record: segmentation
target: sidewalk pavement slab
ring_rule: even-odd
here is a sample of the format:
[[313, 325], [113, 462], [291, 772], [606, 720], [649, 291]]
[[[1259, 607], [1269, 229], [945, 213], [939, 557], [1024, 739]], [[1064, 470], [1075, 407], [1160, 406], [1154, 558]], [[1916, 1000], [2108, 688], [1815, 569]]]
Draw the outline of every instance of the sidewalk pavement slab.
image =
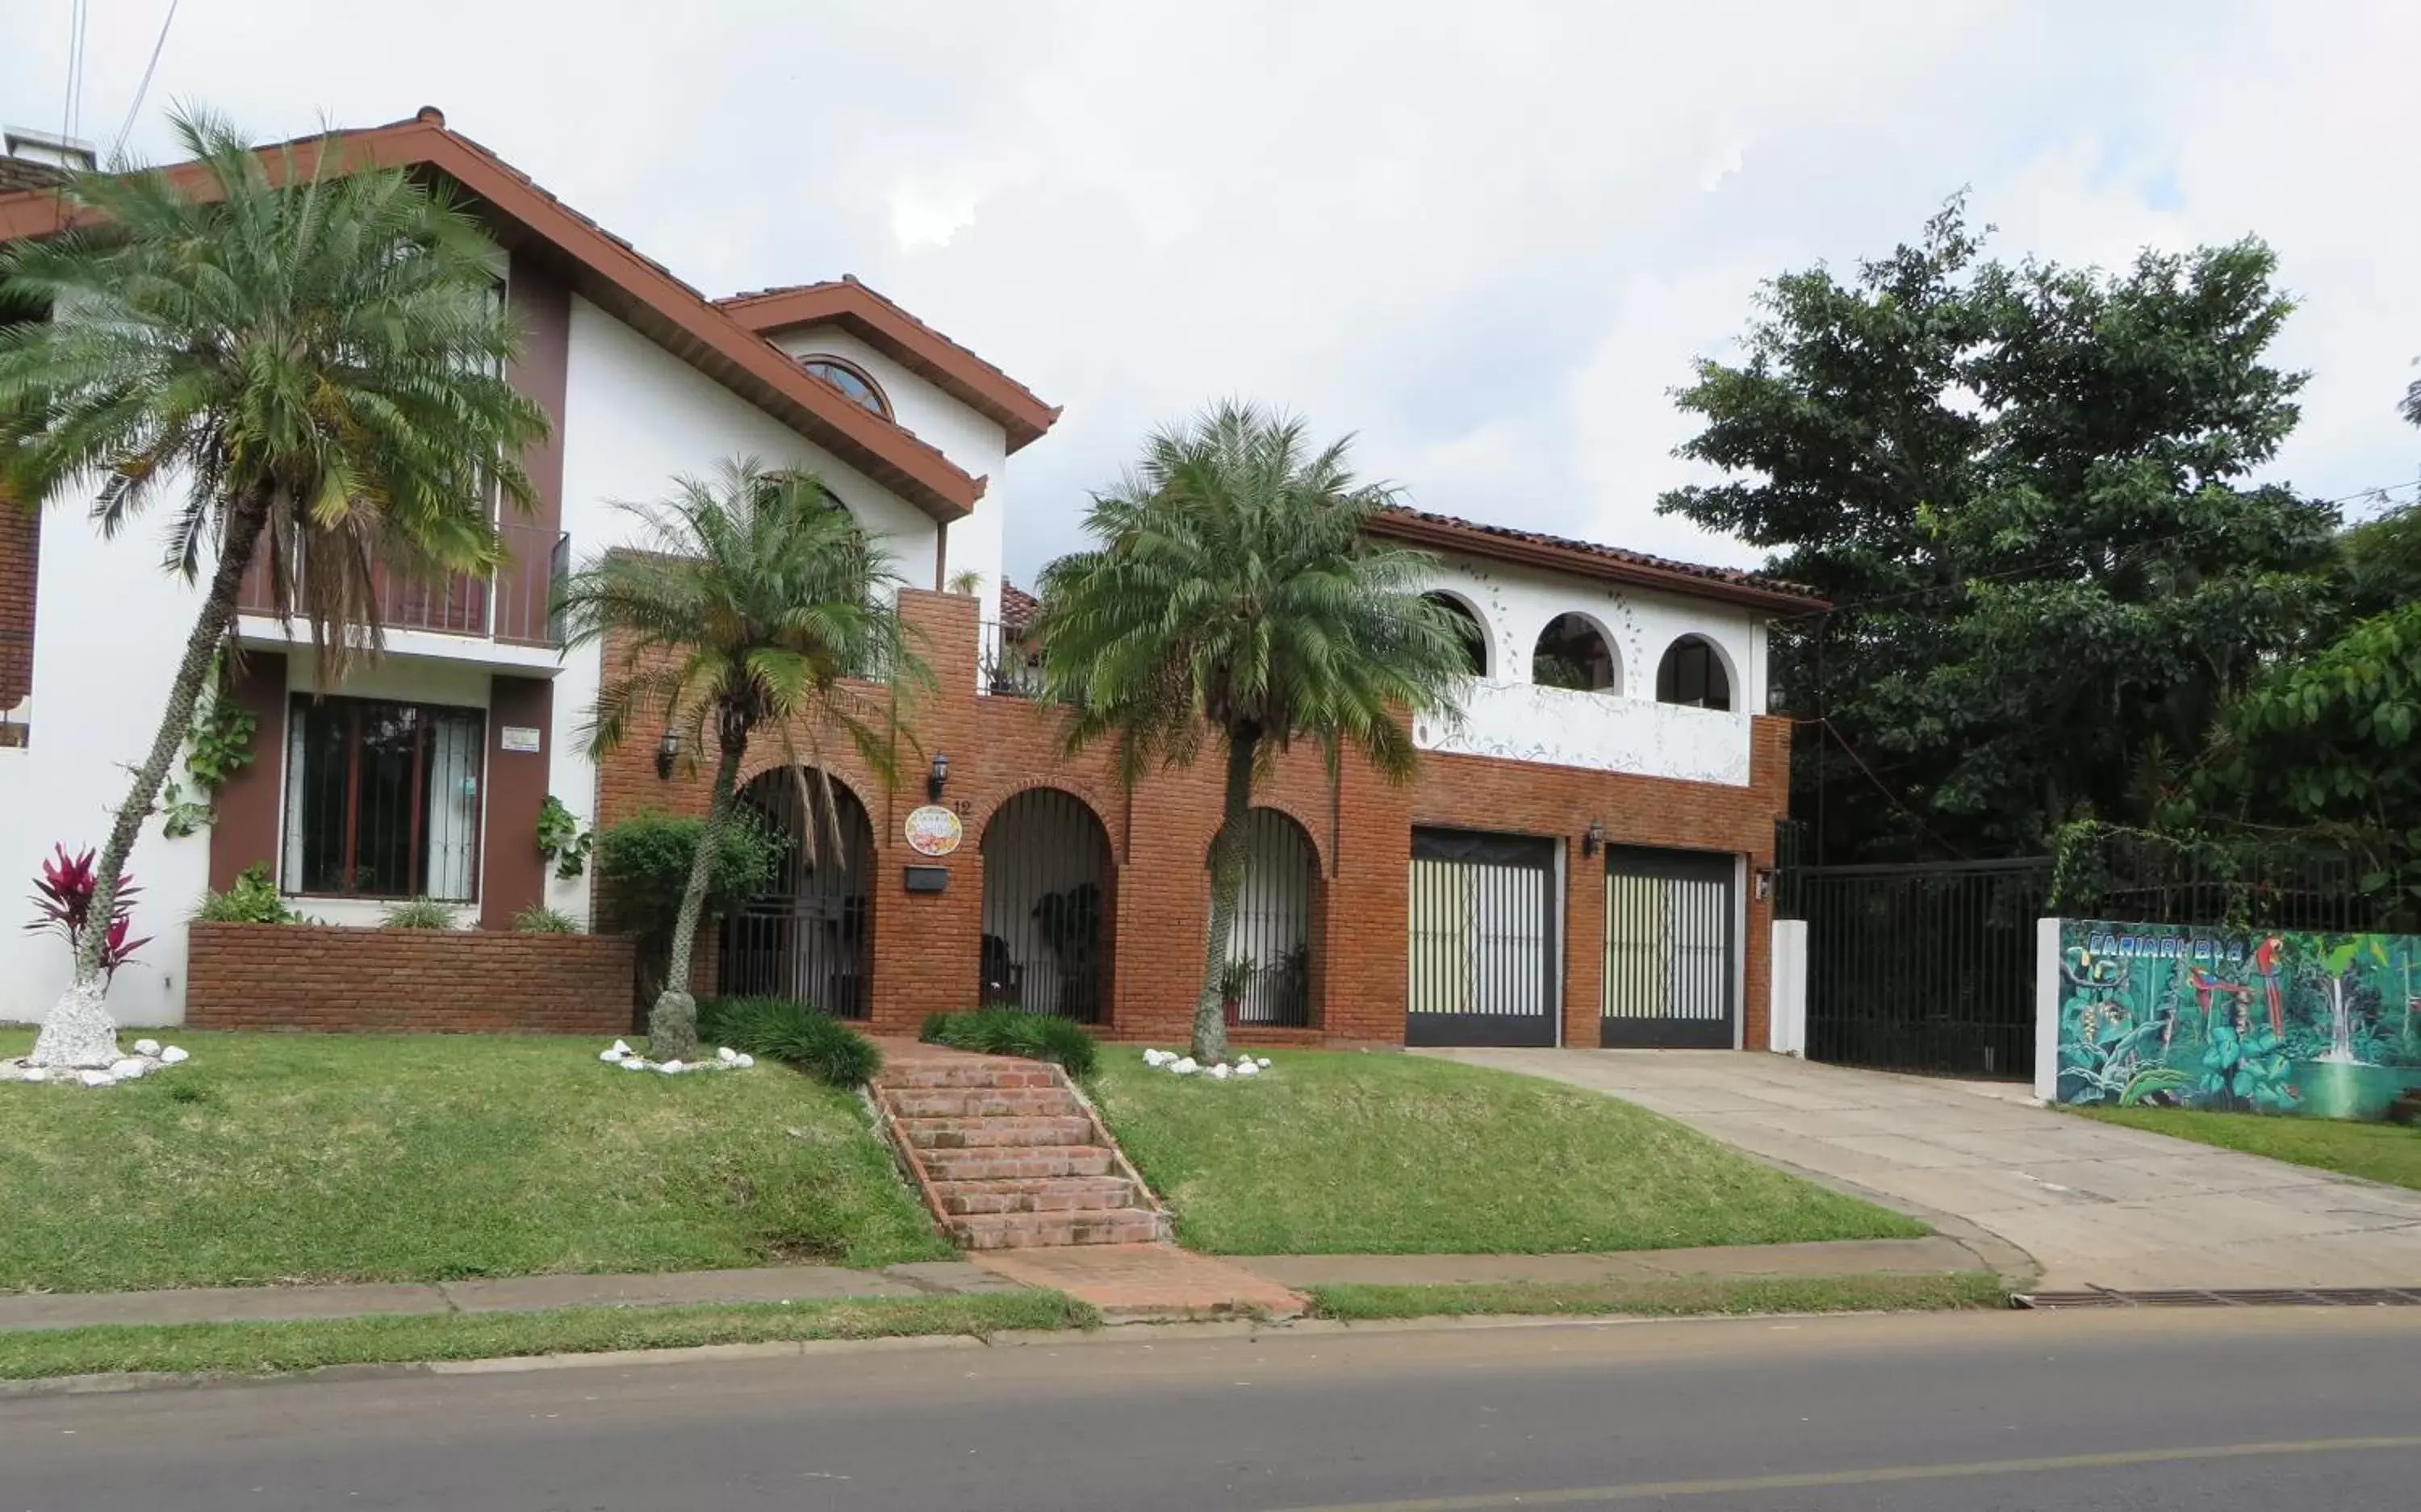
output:
[[143, 1292], [0, 1295], [0, 1331], [62, 1329], [117, 1324], [148, 1325], [322, 1319], [379, 1315], [444, 1314], [451, 1309], [437, 1286], [402, 1284], [194, 1288]]
[[1510, 1283], [1582, 1284], [1689, 1279], [1867, 1274], [1938, 1274], [1988, 1269], [1976, 1255], [1952, 1239], [1820, 1242], [1597, 1254], [1439, 1255], [1340, 1255], [1241, 1256], [1238, 1266], [1293, 1287], [1326, 1285], [1429, 1286]]
[[847, 1297], [912, 1297], [926, 1294], [910, 1281], [869, 1271], [823, 1265], [631, 1275], [551, 1275], [451, 1282], [441, 1286], [447, 1302], [463, 1313], [523, 1312], [582, 1306], [662, 1306], [726, 1303], [766, 1303]]

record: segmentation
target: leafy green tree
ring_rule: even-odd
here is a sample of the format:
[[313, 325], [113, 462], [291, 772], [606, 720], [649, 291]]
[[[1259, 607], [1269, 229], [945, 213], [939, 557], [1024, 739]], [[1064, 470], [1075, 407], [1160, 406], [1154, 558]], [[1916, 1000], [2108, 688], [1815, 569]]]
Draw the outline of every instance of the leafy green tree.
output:
[[[902, 701], [929, 673], [903, 643], [891, 560], [814, 476], [740, 459], [726, 462], [712, 482], [680, 478], [669, 499], [627, 508], [639, 525], [633, 547], [606, 552], [569, 579], [557, 598], [574, 647], [613, 636], [620, 654], [610, 657], [587, 733], [589, 752], [600, 758], [618, 747], [641, 719], [658, 715], [697, 753], [712, 730], [716, 754], [709, 807], [682, 889], [668, 947], [665, 979], [648, 1020], [651, 1052], [658, 1060], [688, 1060], [697, 1052], [696, 1002], [688, 990], [695, 939], [732, 815], [737, 776], [754, 736], [775, 740], [800, 786], [803, 811], [838, 820], [820, 747], [827, 730], [840, 732], [886, 781], [894, 772], [892, 730]], [[891, 678], [889, 698], [860, 681], [873, 673]], [[804, 845], [841, 844], [808, 824]]]
[[1735, 475], [1667, 494], [1659, 507], [1768, 548], [1772, 572], [1816, 587], [1838, 607], [1786, 627], [1774, 660], [1786, 707], [1827, 722], [1797, 769], [1799, 811], [1828, 790], [1840, 804], [1826, 858], [2039, 848], [2057, 823], [2083, 815], [2145, 819], [2173, 801], [2219, 707], [2272, 659], [2304, 645], [2325, 615], [2334, 511], [2281, 490], [2246, 484], [2294, 424], [2300, 378], [2260, 360], [2290, 305], [2272, 288], [2273, 255], [2254, 241], [2174, 256], [2147, 253], [2123, 273], [1986, 261], [1956, 201], [1929, 224], [1924, 239], [1840, 280], [1820, 268], [1770, 284], [1741, 364], [1704, 363], [1678, 401], [1705, 423], [1681, 453]]
[[1421, 597], [1428, 556], [1365, 538], [1361, 527], [1388, 494], [1347, 471], [1347, 442], [1314, 448], [1301, 421], [1229, 402], [1148, 438], [1141, 460], [1117, 488], [1095, 497], [1086, 524], [1098, 546], [1060, 559], [1045, 570], [1037, 627], [1047, 693], [1066, 704], [1070, 749], [1110, 739], [1131, 781], [1153, 761], [1182, 767], [1215, 743], [1224, 758], [1223, 821], [1210, 849], [1211, 908], [1192, 1043], [1195, 1058], [1212, 1063], [1226, 1052], [1218, 975], [1229, 954], [1255, 779], [1298, 740], [1318, 746], [1334, 778], [1349, 747], [1391, 780], [1405, 780], [1416, 765], [1407, 713], [1452, 709], [1469, 661], [1456, 616]]
[[[335, 685], [358, 646], [378, 647], [377, 565], [429, 578], [492, 568], [501, 553], [492, 513], [496, 495], [525, 508], [533, 496], [519, 458], [546, 429], [541, 412], [503, 379], [517, 332], [497, 300], [504, 256], [445, 190], [398, 171], [348, 164], [336, 138], [309, 152], [257, 152], [223, 119], [192, 112], [175, 117], [176, 133], [195, 172], [180, 180], [159, 172], [73, 176], [64, 191], [83, 226], [0, 249], [0, 304], [48, 315], [0, 328], [0, 487], [34, 507], [99, 491], [97, 520], [113, 536], [164, 493], [175, 497], [164, 567], [189, 581], [210, 574], [149, 749], [137, 764], [99, 860], [98, 916], [106, 917], [126, 860], [155, 802], [234, 616], [243, 573], [263, 557], [277, 606], [307, 619], [325, 684]], [[33, 1052], [39, 1064], [92, 1066], [117, 1054], [93, 930]]]

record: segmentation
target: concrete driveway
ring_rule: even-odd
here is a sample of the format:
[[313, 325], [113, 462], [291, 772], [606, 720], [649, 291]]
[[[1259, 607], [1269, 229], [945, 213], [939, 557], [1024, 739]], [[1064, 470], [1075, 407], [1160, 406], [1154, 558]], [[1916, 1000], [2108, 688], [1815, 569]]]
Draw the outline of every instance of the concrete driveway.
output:
[[1759, 1157], [1928, 1219], [1957, 1238], [1996, 1238], [2023, 1251], [2042, 1269], [2042, 1289], [2114, 1289], [2421, 1286], [2421, 1194], [2069, 1115], [2032, 1105], [2019, 1089], [1847, 1069], [1759, 1053], [1507, 1049], [1423, 1052], [1599, 1090], [1671, 1116]]

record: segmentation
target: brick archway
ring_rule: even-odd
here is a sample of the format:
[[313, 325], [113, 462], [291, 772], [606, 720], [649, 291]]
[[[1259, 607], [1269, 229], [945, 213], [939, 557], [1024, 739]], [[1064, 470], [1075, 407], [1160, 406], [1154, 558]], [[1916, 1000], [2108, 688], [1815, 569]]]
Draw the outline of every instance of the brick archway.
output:
[[1099, 1024], [1107, 1021], [1113, 1003], [1117, 868], [1106, 824], [1098, 811], [1077, 794], [1054, 785], [1035, 785], [1019, 789], [997, 803], [985, 819], [977, 844], [982, 868], [981, 979], [984, 1001]]

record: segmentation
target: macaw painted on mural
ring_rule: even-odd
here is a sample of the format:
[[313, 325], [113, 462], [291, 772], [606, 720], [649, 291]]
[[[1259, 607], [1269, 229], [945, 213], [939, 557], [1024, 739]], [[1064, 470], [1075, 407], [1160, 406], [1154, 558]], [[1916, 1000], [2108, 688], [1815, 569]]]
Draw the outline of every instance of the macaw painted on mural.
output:
[[[2220, 993], [2232, 995], [2240, 1006], [2248, 1002], [2253, 990], [2249, 985], [2227, 982], [2199, 964], [2188, 966], [2187, 976], [2202, 1018], [2204, 1040], [2210, 1039], [2214, 995]], [[2173, 1010], [2163, 1030], [2163, 1044], [2164, 1050], [2172, 1043], [2177, 1017]]]
[[2252, 969], [2261, 977], [2264, 986], [2269, 1021], [2273, 1034], [2283, 1037], [2285, 1032], [2278, 957], [2284, 943], [2280, 937], [2273, 935], [2263, 939], [2251, 957]]

